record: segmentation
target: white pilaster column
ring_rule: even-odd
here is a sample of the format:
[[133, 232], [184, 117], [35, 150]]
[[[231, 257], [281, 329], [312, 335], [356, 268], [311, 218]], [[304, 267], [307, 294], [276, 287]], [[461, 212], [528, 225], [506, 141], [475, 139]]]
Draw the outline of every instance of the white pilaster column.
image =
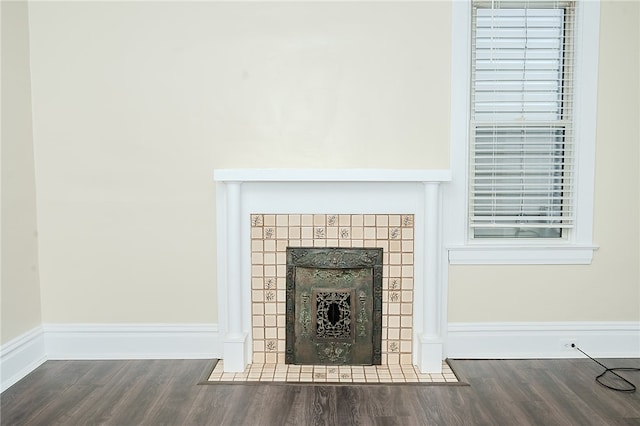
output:
[[239, 237], [241, 233], [241, 182], [226, 182], [227, 208], [227, 222], [228, 234], [226, 247], [227, 253], [227, 329], [224, 339], [224, 372], [241, 372], [245, 370], [247, 364], [246, 353], [246, 347], [247, 333], [243, 331], [242, 316], [243, 309], [242, 296], [242, 271], [241, 267], [242, 249], [242, 243]]
[[443, 346], [441, 318], [441, 298], [439, 281], [441, 276], [439, 269], [441, 264], [440, 259], [441, 244], [440, 235], [439, 182], [424, 182], [425, 198], [425, 231], [424, 235], [425, 249], [422, 261], [424, 265], [424, 306], [422, 330], [422, 334], [418, 336], [419, 346], [418, 366], [422, 373], [441, 373], [442, 369]]

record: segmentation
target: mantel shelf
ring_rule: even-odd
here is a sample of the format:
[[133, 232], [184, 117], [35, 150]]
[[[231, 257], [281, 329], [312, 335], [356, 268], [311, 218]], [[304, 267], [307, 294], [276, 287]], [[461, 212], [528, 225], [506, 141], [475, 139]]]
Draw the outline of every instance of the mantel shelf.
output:
[[214, 180], [221, 182], [446, 182], [451, 180], [451, 171], [446, 169], [326, 169], [216, 169], [214, 173]]

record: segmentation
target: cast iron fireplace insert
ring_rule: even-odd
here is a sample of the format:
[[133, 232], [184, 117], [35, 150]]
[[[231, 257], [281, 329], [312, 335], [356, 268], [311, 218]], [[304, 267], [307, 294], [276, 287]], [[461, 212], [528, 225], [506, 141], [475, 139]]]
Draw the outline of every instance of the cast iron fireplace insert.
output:
[[286, 346], [285, 363], [290, 364], [343, 365], [381, 365], [382, 307], [382, 276], [383, 252], [381, 248], [329, 248], [287, 247], [286, 305]]

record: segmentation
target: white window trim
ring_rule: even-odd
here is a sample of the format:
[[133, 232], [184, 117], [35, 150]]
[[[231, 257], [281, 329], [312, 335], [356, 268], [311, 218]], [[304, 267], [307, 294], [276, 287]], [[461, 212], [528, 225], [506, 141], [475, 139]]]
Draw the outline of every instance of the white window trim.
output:
[[593, 243], [593, 210], [595, 167], [595, 136], [596, 130], [600, 0], [578, 0], [576, 14], [579, 25], [576, 37], [576, 53], [575, 124], [577, 178], [576, 183], [576, 223], [568, 239], [548, 240], [470, 240], [467, 218], [469, 173], [468, 169], [470, 101], [470, 86], [471, 70], [470, 63], [471, 1], [452, 1], [452, 43], [451, 126], [450, 160], [453, 179], [443, 197], [445, 246], [449, 255], [450, 264], [590, 264], [596, 247]]

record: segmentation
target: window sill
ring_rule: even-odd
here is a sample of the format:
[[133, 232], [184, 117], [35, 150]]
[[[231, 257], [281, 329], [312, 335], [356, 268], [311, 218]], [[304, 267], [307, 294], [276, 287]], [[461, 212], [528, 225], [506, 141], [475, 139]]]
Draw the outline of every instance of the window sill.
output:
[[554, 245], [549, 244], [543, 245], [508, 245], [504, 244], [498, 245], [483, 244], [479, 245], [451, 246], [447, 247], [449, 263], [454, 264], [566, 264], [591, 264], [594, 252], [599, 247], [591, 245], [576, 245], [572, 244]]

